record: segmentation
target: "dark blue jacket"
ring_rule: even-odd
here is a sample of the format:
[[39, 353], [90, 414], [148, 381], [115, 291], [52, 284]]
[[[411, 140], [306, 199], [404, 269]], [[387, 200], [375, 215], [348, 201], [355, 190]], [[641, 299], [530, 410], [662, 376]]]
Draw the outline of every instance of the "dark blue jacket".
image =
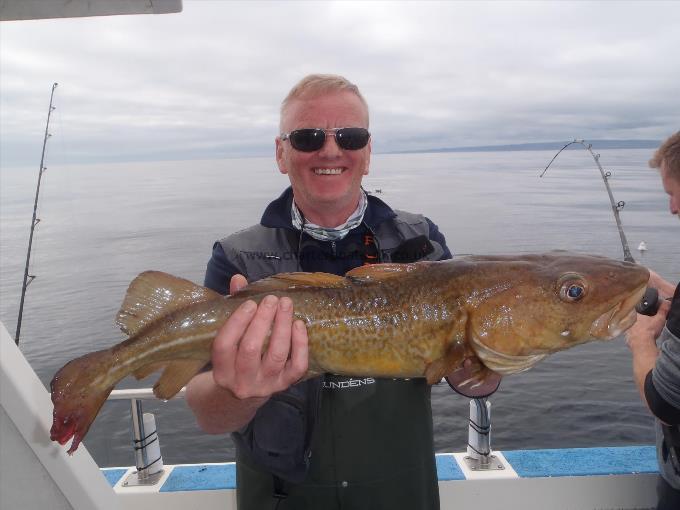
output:
[[[400, 510], [416, 508], [431, 510], [439, 508], [429, 388], [424, 379], [400, 380], [344, 377], [327, 374], [321, 378], [309, 379], [273, 396], [260, 408], [251, 422], [232, 436], [237, 447], [237, 497], [239, 510], [270, 508], [275, 484], [287, 479], [285, 490], [290, 495], [280, 504], [280, 510], [364, 508]], [[320, 271], [340, 275], [365, 263], [447, 259], [451, 257], [443, 236], [433, 222], [423, 216], [394, 210], [370, 194], [363, 223], [341, 240], [334, 242], [318, 241], [292, 228], [291, 217], [292, 192], [289, 188], [267, 207], [259, 224], [245, 229], [215, 243], [205, 278], [205, 286], [225, 294], [232, 275], [241, 273], [251, 282], [279, 272], [302, 271]]]

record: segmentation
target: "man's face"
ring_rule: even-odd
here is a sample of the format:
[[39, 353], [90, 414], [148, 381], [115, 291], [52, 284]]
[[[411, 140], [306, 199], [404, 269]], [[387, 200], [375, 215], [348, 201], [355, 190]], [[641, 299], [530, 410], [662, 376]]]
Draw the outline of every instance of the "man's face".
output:
[[669, 196], [669, 207], [671, 214], [678, 215], [680, 216], [680, 180], [672, 177], [665, 161], [663, 161], [660, 168], [660, 171], [663, 187], [665, 191]]
[[[356, 206], [359, 197], [361, 182], [364, 175], [368, 174], [371, 149], [370, 140], [368, 146], [358, 150], [343, 150], [337, 144], [334, 136], [327, 134], [324, 145], [318, 150], [313, 152], [304, 152], [294, 149], [289, 140], [283, 141], [277, 136], [276, 143], [276, 157], [279, 169], [284, 174], [288, 174], [294, 193], [296, 203], [303, 210], [318, 210], [324, 208], [335, 210], [350, 209]], [[289, 105], [282, 120], [282, 129], [284, 133], [303, 128], [316, 128], [361, 127], [368, 128], [368, 114], [360, 99], [353, 93], [345, 91], [321, 95], [317, 97], [294, 100]]]

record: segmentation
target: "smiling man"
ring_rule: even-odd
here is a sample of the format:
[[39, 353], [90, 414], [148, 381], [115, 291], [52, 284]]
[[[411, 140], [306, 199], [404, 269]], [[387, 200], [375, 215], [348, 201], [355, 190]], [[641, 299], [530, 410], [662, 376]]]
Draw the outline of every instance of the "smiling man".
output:
[[[307, 371], [308, 343], [304, 322], [294, 321], [290, 298], [269, 296], [258, 305], [248, 301], [230, 317], [213, 344], [212, 369], [197, 376], [188, 385], [187, 400], [206, 433], [231, 433], [237, 448], [237, 495], [239, 509], [417, 509], [439, 509], [429, 385], [423, 379], [401, 380], [344, 377], [331, 374], [298, 382]], [[204, 284], [220, 293], [235, 292], [250, 282], [281, 272], [319, 271], [341, 275], [363, 264], [447, 259], [452, 255], [436, 225], [422, 215], [393, 210], [384, 202], [363, 192], [361, 180], [369, 171], [371, 142], [367, 104], [356, 86], [338, 75], [310, 75], [297, 84], [282, 103], [280, 133], [276, 140], [276, 158], [280, 172], [289, 176], [291, 186], [267, 207], [259, 223], [215, 243]], [[497, 388], [498, 378], [477, 391], [489, 393]], [[262, 347], [270, 332], [269, 345], [263, 354]]]

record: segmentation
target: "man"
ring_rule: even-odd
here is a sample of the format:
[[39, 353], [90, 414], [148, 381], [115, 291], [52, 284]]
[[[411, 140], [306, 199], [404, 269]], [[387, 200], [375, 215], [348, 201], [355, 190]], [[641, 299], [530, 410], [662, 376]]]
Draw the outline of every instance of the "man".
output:
[[[659, 509], [677, 510], [680, 506], [680, 285], [673, 285], [652, 271], [649, 285], [659, 288], [660, 297], [673, 296], [671, 303], [664, 299], [656, 316], [650, 317], [638, 314], [637, 321], [627, 333], [627, 343], [633, 355], [633, 376], [642, 398], [656, 419], [657, 439], [657, 454], [660, 465], [661, 476], [659, 484]], [[669, 206], [671, 214], [680, 216], [680, 131], [662, 143], [649, 163], [651, 167], [659, 169], [664, 190], [669, 196]], [[660, 339], [660, 348], [657, 348], [657, 339]]]
[[[229, 318], [213, 344], [212, 370], [198, 375], [188, 385], [187, 400], [203, 430], [210, 433], [231, 432], [237, 448], [237, 497], [240, 510], [283, 509], [435, 509], [440, 507], [433, 447], [430, 389], [424, 379], [396, 380], [345, 377], [330, 374], [298, 383], [307, 370], [308, 342], [304, 323], [293, 320], [291, 299], [269, 296], [260, 303], [246, 302]], [[292, 186], [266, 208], [260, 223], [215, 243], [204, 284], [222, 293], [234, 292], [250, 282], [281, 272], [320, 271], [341, 275], [365, 263], [447, 259], [452, 255], [435, 223], [420, 215], [395, 211], [374, 196], [367, 196], [361, 188], [362, 177], [368, 173], [371, 152], [368, 107], [357, 87], [340, 76], [311, 74], [295, 86], [281, 105], [280, 135], [276, 139], [276, 159], [280, 172], [288, 175]], [[479, 391], [489, 393], [497, 387], [498, 377]], [[271, 330], [268, 349], [262, 354], [263, 343]]]

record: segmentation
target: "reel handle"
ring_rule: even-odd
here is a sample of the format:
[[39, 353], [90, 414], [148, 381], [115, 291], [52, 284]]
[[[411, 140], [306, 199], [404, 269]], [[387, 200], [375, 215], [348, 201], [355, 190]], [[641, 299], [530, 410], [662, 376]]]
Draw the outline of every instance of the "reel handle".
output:
[[636, 311], [642, 315], [653, 316], [657, 313], [660, 305], [659, 294], [657, 289], [649, 286], [646, 290], [644, 295], [640, 302], [635, 306]]

